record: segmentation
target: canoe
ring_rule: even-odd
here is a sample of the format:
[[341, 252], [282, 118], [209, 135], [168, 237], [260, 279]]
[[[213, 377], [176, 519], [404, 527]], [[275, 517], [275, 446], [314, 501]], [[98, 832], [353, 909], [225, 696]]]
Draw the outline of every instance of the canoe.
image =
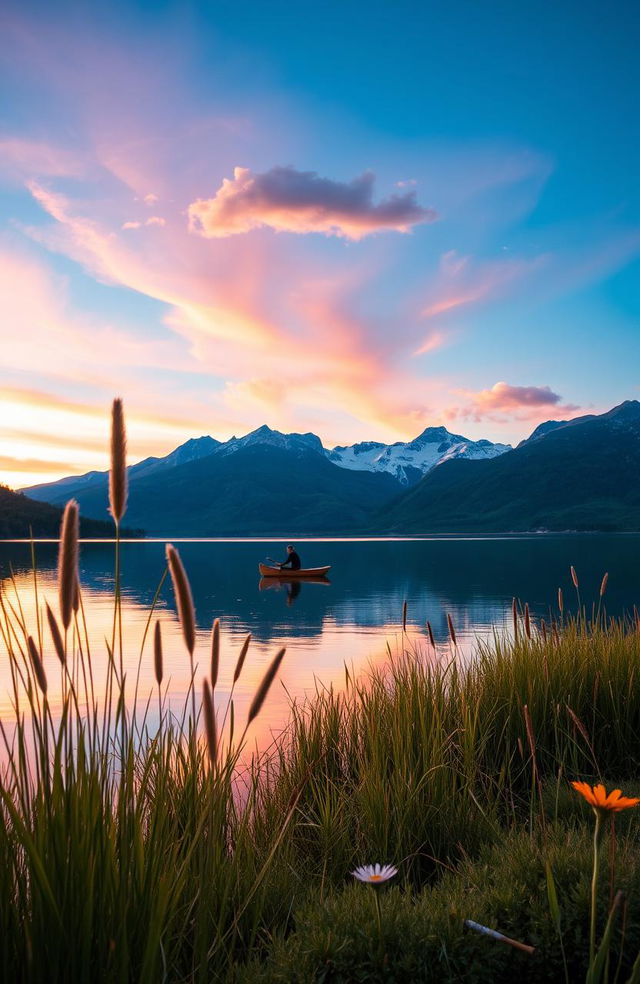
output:
[[291, 579], [296, 578], [314, 578], [325, 577], [331, 566], [317, 568], [293, 570], [289, 568], [283, 569], [259, 563], [259, 572], [262, 577], [270, 577]]

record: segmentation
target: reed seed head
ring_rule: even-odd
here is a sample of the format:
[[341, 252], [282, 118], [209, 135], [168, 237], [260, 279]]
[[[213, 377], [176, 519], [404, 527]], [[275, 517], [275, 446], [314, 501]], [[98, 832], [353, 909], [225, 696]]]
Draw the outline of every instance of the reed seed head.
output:
[[579, 583], [577, 575], [575, 568], [571, 565], [570, 570], [571, 576], [574, 587], [577, 589], [579, 588]]
[[156, 681], [159, 687], [161, 685], [163, 677], [163, 655], [161, 629], [161, 624], [159, 620], [156, 620], [154, 630], [154, 668]]
[[212, 694], [208, 680], [205, 678], [203, 682], [203, 709], [207, 742], [211, 764], [215, 765], [217, 758], [217, 728], [215, 711]]
[[402, 618], [402, 626], [403, 632], [406, 632], [407, 612], [407, 602], [405, 599], [403, 603]]
[[602, 598], [605, 594], [608, 582], [609, 575], [607, 571], [603, 576], [600, 588], [600, 597]]
[[247, 726], [252, 722], [259, 713], [261, 709], [284, 656], [286, 651], [283, 647], [273, 659], [267, 670], [253, 699], [249, 709], [247, 721]]
[[566, 706], [567, 713], [589, 747], [591, 748], [591, 742], [587, 730], [585, 726], [572, 709], [572, 708], [567, 705]]
[[532, 722], [528, 706], [526, 703], [523, 708], [523, 712], [525, 724], [525, 728], [528, 742], [532, 756], [535, 761], [536, 749], [535, 737]]
[[558, 590], [558, 607], [561, 615], [563, 612], [563, 592], [561, 587], [559, 587]]
[[524, 617], [525, 631], [528, 639], [531, 639], [531, 626], [530, 611], [528, 603], [525, 603]]
[[514, 597], [512, 601], [512, 617], [514, 630], [514, 634], [516, 641], [518, 638], [518, 610], [517, 599]]
[[57, 621], [47, 601], [46, 608], [47, 618], [52, 639], [56, 653], [62, 665], [64, 665], [66, 660], [66, 655], [64, 645]]
[[58, 582], [60, 613], [65, 631], [70, 626], [77, 592], [78, 574], [78, 555], [79, 509], [76, 500], [70, 500], [64, 510], [61, 527], [58, 563]]
[[220, 622], [218, 617], [213, 622], [211, 642], [211, 688], [214, 692], [217, 681], [219, 668], [220, 648]]
[[184, 641], [191, 657], [195, 648], [195, 612], [190, 585], [179, 554], [172, 544], [166, 544], [166, 554], [169, 570], [173, 585], [176, 600], [178, 615], [182, 628]]
[[456, 633], [454, 627], [451, 615], [447, 613], [447, 619], [450, 637], [453, 644], [455, 647], [457, 644]]
[[430, 621], [427, 621], [426, 625], [428, 633], [430, 644], [435, 651], [436, 646], [432, 628]]
[[109, 476], [109, 495], [110, 511], [115, 521], [118, 525], [126, 510], [127, 498], [126, 442], [126, 432], [123, 405], [121, 398], [117, 398], [113, 400], [112, 411], [111, 434], [111, 466]]
[[28, 647], [37, 681], [42, 693], [46, 695], [47, 691], [47, 680], [42, 660], [41, 655], [32, 637], [28, 635]]
[[236, 665], [233, 677], [233, 683], [235, 684], [239, 678], [241, 673], [248, 650], [251, 640], [251, 633], [249, 633], [244, 640]]

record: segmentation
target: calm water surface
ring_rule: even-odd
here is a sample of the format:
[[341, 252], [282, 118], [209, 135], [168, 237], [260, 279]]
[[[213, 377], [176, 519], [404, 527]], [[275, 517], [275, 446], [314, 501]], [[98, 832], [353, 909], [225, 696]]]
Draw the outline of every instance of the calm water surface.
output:
[[[285, 558], [284, 544], [267, 541], [176, 541], [192, 585], [199, 632], [197, 646], [198, 680], [209, 670], [209, 635], [213, 618], [221, 618], [223, 647], [217, 704], [226, 703], [238, 650], [247, 631], [254, 639], [235, 695], [237, 712], [241, 719], [268, 663], [280, 646], [288, 647], [278, 684], [274, 685], [255, 736], [262, 743], [286, 722], [289, 700], [310, 693], [317, 684], [343, 686], [345, 662], [357, 672], [386, 657], [387, 642], [394, 647], [400, 637], [403, 601], [408, 605], [407, 628], [410, 641], [426, 640], [425, 622], [430, 621], [442, 652], [448, 652], [446, 614], [451, 613], [463, 655], [472, 649], [474, 640], [510, 623], [512, 597], [529, 602], [532, 612], [543, 617], [557, 604], [557, 588], [562, 585], [568, 605], [576, 602], [568, 568], [575, 565], [584, 602], [596, 600], [603, 573], [608, 570], [607, 611], [619, 615], [640, 601], [639, 536], [571, 535], [500, 538], [453, 538], [394, 540], [296, 540], [304, 566], [332, 565], [328, 583], [278, 584], [260, 580], [256, 565], [268, 557]], [[139, 541], [122, 544], [124, 647], [129, 680], [133, 682], [150, 605], [164, 568], [164, 542]], [[98, 692], [104, 672], [104, 640], [112, 631], [113, 543], [87, 542], [81, 547], [81, 578]], [[189, 678], [189, 665], [178, 626], [172, 590], [166, 583], [156, 609], [162, 623], [165, 648], [165, 675], [172, 709], [180, 710]], [[15, 601], [15, 589], [9, 576], [12, 569], [29, 630], [35, 635], [36, 605], [28, 543], [0, 543], [0, 576], [6, 599]], [[57, 543], [37, 543], [40, 607], [47, 598], [57, 612], [56, 564]], [[150, 637], [141, 658], [140, 691], [145, 699], [154, 689]], [[6, 657], [0, 665], [0, 715], [9, 713], [9, 677]], [[46, 654], [51, 700], [57, 699], [55, 656]]]

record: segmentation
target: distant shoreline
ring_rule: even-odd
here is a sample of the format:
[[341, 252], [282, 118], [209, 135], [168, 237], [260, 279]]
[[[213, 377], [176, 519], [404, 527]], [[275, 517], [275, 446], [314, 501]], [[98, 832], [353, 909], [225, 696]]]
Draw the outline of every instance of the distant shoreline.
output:
[[[488, 532], [414, 533], [400, 534], [307, 534], [291, 533], [225, 536], [177, 536], [121, 537], [119, 543], [178, 543], [201, 542], [224, 543], [277, 542], [287, 540], [302, 542], [394, 542], [456, 540], [511, 540], [539, 538], [598, 536], [640, 536], [640, 530], [589, 530], [539, 531]], [[0, 543], [28, 544], [33, 543], [59, 543], [59, 538], [35, 537], [37, 538], [0, 538]], [[115, 544], [115, 537], [82, 537], [79, 542], [86, 544], [96, 543]]]

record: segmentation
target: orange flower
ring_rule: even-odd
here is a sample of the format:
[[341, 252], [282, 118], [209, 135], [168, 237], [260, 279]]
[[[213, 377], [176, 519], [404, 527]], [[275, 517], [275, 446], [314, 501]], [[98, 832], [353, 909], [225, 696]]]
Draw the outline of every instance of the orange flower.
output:
[[620, 789], [614, 789], [611, 793], [607, 795], [605, 787], [601, 784], [591, 787], [587, 782], [574, 781], [571, 784], [576, 791], [580, 793], [591, 806], [596, 810], [610, 812], [618, 812], [635, 806], [640, 803], [640, 798], [633, 798], [623, 797]]

